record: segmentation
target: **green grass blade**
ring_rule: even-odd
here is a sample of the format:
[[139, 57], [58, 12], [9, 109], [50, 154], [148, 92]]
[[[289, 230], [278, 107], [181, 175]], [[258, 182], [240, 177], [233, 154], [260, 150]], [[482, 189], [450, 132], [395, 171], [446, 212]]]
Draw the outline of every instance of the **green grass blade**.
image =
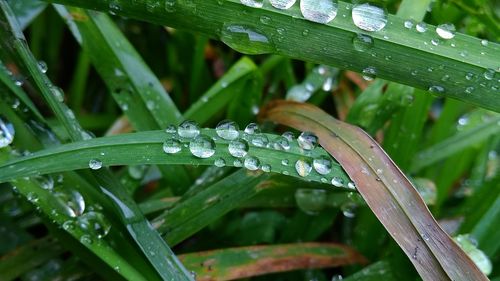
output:
[[25, 29], [39, 14], [43, 12], [47, 5], [47, 4], [41, 1], [37, 0], [7, 0], [12, 9], [19, 23], [21, 29]]
[[437, 162], [453, 155], [467, 148], [483, 142], [490, 137], [500, 133], [500, 117], [496, 117], [491, 120], [483, 124], [481, 124], [469, 130], [461, 132], [418, 153], [411, 167], [411, 171], [416, 172]]
[[[497, 97], [498, 87], [497, 77], [489, 80], [483, 76], [489, 70], [492, 76], [498, 77], [497, 61], [500, 51], [500, 46], [492, 41], [484, 47], [479, 39], [458, 33], [452, 40], [441, 40], [440, 44], [434, 46], [430, 41], [438, 38], [434, 26], [428, 26], [428, 31], [424, 33], [406, 29], [403, 24], [404, 19], [389, 14], [387, 26], [381, 31], [369, 33], [374, 41], [373, 47], [367, 52], [360, 52], [354, 48], [352, 40], [361, 31], [352, 22], [350, 12], [352, 5], [344, 2], [339, 2], [339, 15], [329, 24], [323, 25], [306, 21], [302, 16], [297, 5], [287, 10], [276, 10], [266, 3], [263, 8], [258, 9], [246, 7], [237, 0], [231, 0], [220, 2], [197, 0], [187, 2], [181, 1], [175, 2], [173, 9], [166, 9], [162, 4], [155, 9], [146, 9], [155, 0], [147, 0], [139, 2], [124, 0], [89, 1], [85, 0], [57, 0], [58, 3], [105, 11], [109, 11], [110, 4], [120, 7], [115, 13], [127, 17], [138, 19], [204, 34], [212, 38], [218, 38], [228, 43], [240, 51], [248, 53], [277, 53], [294, 58], [317, 63], [332, 65], [360, 72], [368, 66], [375, 67], [378, 77], [426, 90], [433, 86], [443, 87], [442, 95], [462, 100], [495, 111], [500, 111], [500, 101]], [[226, 30], [231, 25], [244, 25], [268, 38], [269, 44], [262, 45], [239, 42], [232, 43], [222, 30]], [[256, 24], [262, 16], [272, 18], [269, 24]], [[469, 81], [465, 78], [468, 73], [474, 74], [474, 81]], [[468, 87], [475, 88], [470, 94], [466, 92]], [[193, 5], [199, 11], [204, 13], [193, 13]], [[309, 30], [308, 36], [303, 35], [303, 29]], [[389, 61], [378, 58], [390, 56]], [[417, 76], [412, 75], [417, 70]], [[247, 15], [242, 18], [241, 13]], [[457, 47], [452, 47], [451, 42]]]
[[[163, 152], [162, 147], [163, 142], [171, 136], [162, 131], [149, 131], [92, 139], [87, 141], [72, 143], [34, 153], [29, 156], [7, 163], [0, 167], [0, 182], [2, 182], [22, 176], [27, 176], [35, 174], [42, 174], [88, 168], [90, 159], [99, 159], [104, 166], [150, 164], [178, 164], [201, 165], [214, 165], [214, 159], [223, 158], [227, 166], [234, 166], [235, 158], [228, 153], [228, 142], [220, 139], [216, 139], [216, 152], [211, 158], [203, 159], [194, 157], [189, 150], [185, 148], [177, 154], [170, 155]], [[267, 164], [271, 166], [270, 172], [283, 173], [299, 178], [303, 178], [296, 172], [295, 163], [300, 159], [310, 162], [315, 158], [329, 155], [321, 148], [317, 148], [305, 156], [296, 142], [291, 144], [290, 151], [278, 150], [271, 148], [258, 147], [251, 145], [248, 154], [258, 158], [262, 165]], [[346, 186], [350, 181], [338, 163], [333, 161], [332, 170], [326, 177], [314, 171], [307, 176], [307, 180], [324, 183], [326, 178], [330, 181], [331, 177], [338, 177]], [[217, 133], [212, 129], [203, 129], [201, 133], [214, 138]], [[272, 140], [276, 135], [265, 134]], [[282, 164], [282, 160], [287, 160], [287, 165]], [[185, 145], [189, 142], [184, 140]]]

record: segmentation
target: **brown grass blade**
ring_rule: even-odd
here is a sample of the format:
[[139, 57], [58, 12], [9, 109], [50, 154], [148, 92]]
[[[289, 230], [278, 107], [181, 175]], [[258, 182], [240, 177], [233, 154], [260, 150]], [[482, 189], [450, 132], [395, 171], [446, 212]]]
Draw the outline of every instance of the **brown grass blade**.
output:
[[358, 190], [374, 213], [409, 258], [422, 278], [429, 281], [448, 280], [489, 280], [485, 276], [451, 238], [443, 231], [430, 212], [424, 202], [410, 182], [383, 150], [371, 137], [359, 128], [337, 120], [313, 105], [280, 101], [272, 104], [262, 112], [261, 117], [285, 125], [304, 131], [311, 131], [319, 137], [320, 143], [332, 156], [336, 158], [356, 184]]
[[219, 281], [232, 280], [256, 276], [271, 273], [290, 271], [302, 269], [325, 268], [358, 263], [366, 263], [366, 259], [349, 247], [337, 244], [327, 243], [299, 243], [292, 244], [265, 246], [256, 246], [222, 249], [210, 251], [186, 254], [179, 256], [179, 258], [188, 269], [196, 273], [196, 281]]

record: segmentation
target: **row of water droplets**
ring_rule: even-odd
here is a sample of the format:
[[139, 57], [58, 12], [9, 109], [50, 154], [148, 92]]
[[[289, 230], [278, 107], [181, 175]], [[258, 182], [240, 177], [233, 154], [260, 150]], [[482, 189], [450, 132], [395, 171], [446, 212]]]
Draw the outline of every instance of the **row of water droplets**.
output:
[[[223, 29], [221, 39], [228, 45], [240, 51], [256, 53], [260, 50], [272, 52], [271, 42], [264, 34], [257, 29], [241, 25], [226, 25]], [[351, 16], [352, 21], [356, 27], [367, 32], [377, 32], [383, 30], [388, 22], [388, 18], [386, 9], [376, 4], [368, 3], [356, 4], [352, 7]], [[306, 19], [317, 23], [326, 24], [334, 20], [337, 15], [339, 8], [338, 2], [330, 0], [304, 0], [300, 2], [300, 9], [302, 14]], [[428, 43], [424, 42], [425, 45], [429, 45], [432, 50], [434, 46], [442, 45], [442, 40], [449, 40], [454, 38], [456, 33], [455, 25], [448, 23], [436, 26], [435, 31], [437, 37], [433, 39]], [[373, 37], [360, 33], [353, 38], [353, 46], [358, 51], [365, 52], [371, 49], [374, 45]], [[489, 86], [487, 82], [495, 79], [496, 71], [490, 67], [481, 75], [471, 73], [467, 73], [467, 81], [471, 81], [470, 77], [484, 77], [485, 81], [478, 83], [480, 87], [489, 87], [494, 91], [498, 91], [498, 83], [494, 83]], [[425, 22], [416, 23], [410, 19], [404, 22], [405, 29], [414, 29], [419, 33], [426, 33], [429, 28]], [[296, 0], [268, 0], [274, 8], [286, 10], [295, 4]], [[377, 77], [377, 69], [373, 66], [367, 66], [362, 71], [362, 77], [369, 82]], [[264, 0], [240, 0], [242, 4], [255, 8], [260, 8], [264, 6]], [[443, 85], [434, 84], [429, 86], [428, 90], [433, 93], [440, 94], [447, 92]], [[464, 86], [464, 93], [470, 94], [474, 92], [477, 86], [471, 85]], [[263, 16], [260, 21], [265, 24], [271, 21], [269, 17]], [[480, 40], [480, 45], [486, 47], [490, 43], [486, 40]], [[444, 75], [441, 81], [446, 81], [450, 79], [450, 75]], [[465, 50], [459, 54], [465, 58], [468, 54]], [[418, 75], [418, 70], [411, 71], [412, 76]], [[385, 56], [385, 60], [392, 60], [391, 56]], [[278, 33], [283, 34], [285, 29], [279, 29]], [[456, 43], [451, 43], [451, 47], [456, 47]], [[262, 44], [270, 46], [262, 48]], [[429, 71], [433, 71], [433, 67], [429, 67]], [[385, 34], [384, 39], [390, 39]], [[348, 5], [345, 9], [351, 9]], [[485, 51], [480, 53], [484, 55]]]
[[[327, 179], [333, 170], [333, 160], [325, 154], [311, 158], [313, 150], [318, 146], [318, 137], [309, 132], [303, 132], [295, 140], [294, 133], [287, 132], [270, 140], [268, 135], [262, 133], [258, 125], [253, 122], [247, 125], [244, 131], [240, 131], [238, 124], [230, 120], [224, 120], [219, 123], [215, 130], [217, 137], [211, 137], [202, 133], [197, 123], [190, 120], [181, 123], [178, 127], [171, 125], [166, 128], [166, 132], [169, 136], [163, 144], [163, 151], [170, 155], [179, 153], [184, 149], [189, 149], [190, 154], [201, 159], [215, 158], [213, 164], [218, 167], [230, 166], [243, 167], [252, 171], [261, 170], [265, 172], [280, 172], [289, 176], [288, 167], [292, 164], [298, 176], [306, 179], [314, 171], [321, 176], [321, 182], [325, 183], [329, 182], [335, 186], [355, 189], [354, 183], [350, 182], [346, 183], [342, 178], [337, 176]], [[273, 167], [268, 163], [263, 163], [256, 155], [252, 155], [250, 148], [263, 148], [281, 151], [290, 151], [294, 145], [295, 141], [303, 156], [293, 163], [286, 159], [282, 159], [279, 167]], [[216, 140], [227, 143], [227, 151], [232, 157], [232, 163], [227, 163], [228, 160], [221, 157], [214, 157], [217, 151]]]
[[[28, 192], [25, 197], [39, 209], [39, 204], [43, 203], [51, 207], [50, 215], [54, 222], [61, 223], [63, 229], [69, 232], [77, 230], [80, 234], [80, 242], [90, 244], [96, 239], [101, 239], [108, 235], [111, 228], [111, 224], [105, 217], [102, 212], [102, 207], [98, 204], [91, 204], [87, 202], [82, 194], [75, 189], [67, 187], [64, 183], [64, 177], [61, 173], [56, 180], [50, 175], [38, 175], [23, 179], [32, 183], [41, 189], [35, 192]], [[52, 195], [49, 197], [44, 197], [50, 202], [40, 202], [40, 197], [42, 192], [47, 192]], [[13, 183], [15, 193], [19, 190], [16, 185], [26, 184], [15, 180]]]

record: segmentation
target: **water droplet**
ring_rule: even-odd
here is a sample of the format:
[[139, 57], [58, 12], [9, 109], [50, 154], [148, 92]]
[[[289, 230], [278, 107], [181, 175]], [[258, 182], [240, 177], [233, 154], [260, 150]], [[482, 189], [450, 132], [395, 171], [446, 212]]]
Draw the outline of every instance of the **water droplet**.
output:
[[297, 0], [269, 0], [272, 6], [278, 9], [288, 9], [294, 5], [296, 1]]
[[427, 30], [427, 24], [425, 22], [421, 22], [416, 25], [416, 30], [421, 33], [425, 33]]
[[271, 166], [268, 164], [264, 164], [264, 166], [263, 164], [261, 168], [262, 170], [262, 171], [266, 172], [270, 172], [271, 170]]
[[330, 22], [336, 17], [338, 9], [338, 2], [335, 0], [300, 0], [300, 8], [303, 16], [307, 19], [313, 22], [321, 23], [325, 24]]
[[344, 182], [341, 178], [337, 177], [333, 177], [331, 181], [332, 185], [336, 186], [337, 187], [342, 187], [344, 186]]
[[346, 218], [354, 218], [356, 214], [355, 211], [357, 207], [356, 204], [352, 203], [353, 202], [349, 202], [347, 203], [346, 203], [341, 206], [341, 210], [343, 214]]
[[103, 164], [101, 163], [103, 162], [98, 159], [91, 159], [89, 162], [89, 168], [93, 170], [97, 170], [101, 169]]
[[255, 157], [250, 156], [250, 157], [245, 158], [244, 163], [244, 167], [250, 170], [254, 171], [259, 169], [260, 165], [260, 161]]
[[192, 139], [196, 137], [200, 134], [200, 130], [198, 124], [195, 122], [190, 120], [186, 120], [180, 124], [177, 130], [179, 136], [183, 138]]
[[38, 176], [34, 176], [30, 178], [32, 180], [38, 184], [42, 189], [48, 190], [52, 190], [54, 187], [54, 181], [51, 175], [40, 175]]
[[295, 193], [295, 198], [298, 208], [307, 214], [312, 215], [316, 215], [326, 207], [327, 203], [327, 194], [325, 190], [317, 189], [297, 189]]
[[482, 40], [481, 41], [481, 45], [486, 47], [487, 45], [488, 47], [489, 41], [485, 39], [484, 39]]
[[428, 90], [429, 92], [437, 94], [441, 94], [445, 92], [445, 91], [444, 87], [437, 85], [432, 85], [434, 86], [430, 86]]
[[243, 161], [239, 160], [241, 159], [236, 159], [233, 161], [233, 165], [236, 167], [243, 167]]
[[449, 23], [445, 23], [447, 24], [442, 24], [437, 26], [436, 28], [436, 32], [441, 38], [446, 39], [451, 39], [455, 37], [456, 30], [454, 25]]
[[347, 185], [348, 188], [351, 189], [355, 190], [356, 189], [356, 185], [352, 182], [349, 182]]
[[264, 15], [260, 17], [260, 21], [262, 24], [266, 24], [266, 25], [270, 23], [271, 23], [272, 19], [269, 17]]
[[318, 144], [318, 140], [317, 136], [310, 132], [304, 132], [300, 134], [300, 135], [297, 139], [298, 144], [301, 149], [308, 151], [313, 150]]
[[311, 172], [312, 171], [312, 167], [311, 163], [305, 160], [300, 159], [296, 161], [295, 166], [296, 172], [300, 175], [298, 176], [304, 177], [308, 176]]
[[13, 124], [9, 122], [5, 119], [0, 116], [0, 148], [6, 147], [6, 146], [10, 145], [13, 141], [14, 140], [15, 132]]
[[295, 136], [293, 132], [286, 131], [288, 132], [285, 132], [281, 135], [285, 138], [290, 142], [293, 141], [294, 137], [295, 139]]
[[165, 132], [169, 134], [173, 134], [177, 133], [177, 129], [175, 125], [168, 125], [165, 130]]
[[229, 120], [223, 120], [218, 124], [216, 128], [216, 132], [218, 136], [225, 140], [234, 140], [238, 138], [239, 134], [239, 128], [237, 124], [233, 121]]
[[437, 46], [438, 46], [440, 42], [439, 39], [432, 39], [431, 42], [432, 45]]
[[262, 134], [255, 134], [250, 136], [251, 141], [252, 145], [259, 147], [265, 147], [268, 145], [269, 141], [268, 137], [266, 135]]
[[26, 197], [29, 202], [33, 203], [37, 203], [39, 199], [38, 195], [37, 194], [33, 192], [29, 192]]
[[62, 210], [67, 216], [72, 217], [77, 217], [83, 214], [85, 210], [85, 202], [83, 197], [78, 191], [66, 188], [62, 190], [55, 193], [54, 195], [58, 203]]
[[467, 73], [465, 77], [466, 79], [470, 81], [471, 80], [474, 78], [474, 74], [472, 73]]
[[115, 0], [111, 0], [109, 3], [109, 13], [112, 15], [116, 15], [120, 10], [121, 12], [121, 7], [119, 3]]
[[46, 73], [48, 71], [48, 67], [46, 63], [43, 61], [39, 61], [38, 64], [38, 66], [40, 70], [42, 73]]
[[80, 236], [80, 242], [83, 244], [89, 245], [93, 243], [93, 241], [90, 235], [85, 235], [87, 234]]
[[85, 213], [78, 217], [78, 225], [85, 231], [90, 235], [95, 236], [100, 239], [106, 236], [109, 232], [111, 228], [111, 224], [107, 220], [102, 213], [98, 212], [91, 211], [86, 213]]
[[274, 47], [271, 43], [268, 37], [261, 31], [253, 26], [240, 24], [225, 24], [222, 29], [220, 38], [220, 40], [233, 49], [241, 53], [246, 54], [265, 54], [270, 53], [274, 51]]
[[372, 37], [367, 35], [361, 34], [357, 34], [353, 39], [353, 45], [356, 51], [365, 52], [369, 50], [374, 46], [374, 42]]
[[363, 30], [373, 32], [382, 30], [386, 26], [387, 22], [387, 14], [384, 8], [375, 5], [373, 4], [366, 3], [355, 5], [352, 10], [352, 19], [355, 25], [359, 28]]
[[285, 150], [285, 151], [289, 150], [291, 146], [289, 141], [286, 137], [282, 136], [277, 136], [273, 141], [274, 145], [274, 149], [279, 150]]
[[231, 155], [235, 157], [241, 158], [246, 156], [249, 150], [249, 146], [247, 142], [245, 140], [241, 139], [236, 139], [238, 140], [231, 141], [228, 146], [228, 150]]
[[325, 175], [330, 173], [332, 169], [332, 163], [331, 159], [325, 156], [320, 156], [322, 157], [316, 158], [313, 161], [313, 166], [316, 171], [317, 172], [322, 175]]
[[215, 153], [215, 147], [216, 147], [215, 143], [212, 138], [209, 137], [205, 135], [199, 135], [193, 140], [189, 143], [189, 148], [192, 154], [197, 157], [200, 158], [208, 158], [214, 155]]
[[375, 67], [370, 66], [363, 69], [362, 74], [363, 79], [367, 81], [373, 81], [375, 79], [377, 72]]
[[240, 2], [244, 5], [255, 8], [259, 8], [263, 7], [264, 0], [240, 0]]
[[249, 123], [246, 127], [244, 131], [245, 133], [250, 135], [255, 134], [259, 134], [261, 132], [259, 126], [255, 123]]
[[225, 160], [223, 158], [219, 158], [214, 161], [214, 165], [218, 167], [224, 167], [226, 164]]
[[180, 152], [182, 149], [182, 144], [179, 140], [171, 138], [173, 139], [171, 139], [166, 140], [163, 144], [163, 151], [168, 154], [174, 154]]
[[471, 86], [470, 86], [465, 89], [465, 93], [470, 94], [474, 92], [475, 88]]
[[488, 80], [493, 80], [493, 79], [495, 75], [495, 70], [493, 69], [487, 69], [484, 73], [484, 78]]
[[414, 27], [415, 23], [413, 20], [408, 20], [404, 21], [404, 27], [408, 29], [410, 29]]

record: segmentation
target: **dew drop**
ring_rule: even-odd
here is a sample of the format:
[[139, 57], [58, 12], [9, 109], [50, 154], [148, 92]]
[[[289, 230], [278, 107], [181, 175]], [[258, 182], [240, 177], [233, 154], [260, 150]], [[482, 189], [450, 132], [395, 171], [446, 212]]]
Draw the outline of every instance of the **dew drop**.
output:
[[427, 24], [425, 22], [421, 22], [416, 25], [416, 30], [420, 33], [425, 33], [427, 30]]
[[363, 30], [373, 32], [382, 30], [386, 26], [387, 22], [387, 14], [385, 9], [373, 4], [365, 3], [355, 5], [352, 10], [352, 19], [355, 25], [359, 28]]
[[48, 67], [46, 63], [43, 61], [39, 61], [38, 64], [38, 66], [40, 70], [42, 73], [46, 73], [48, 71]]
[[177, 133], [177, 129], [175, 125], [168, 125], [165, 130], [165, 132], [169, 134], [173, 134]]
[[486, 47], [487, 45], [488, 47], [489, 41], [485, 39], [484, 39], [482, 40], [481, 41], [481, 45]]
[[261, 132], [259, 126], [255, 123], [249, 123], [246, 127], [244, 131], [245, 133], [250, 135], [255, 134], [259, 134]]
[[373, 38], [370, 36], [362, 34], [357, 34], [353, 39], [353, 45], [356, 51], [365, 52], [373, 48], [374, 44]]
[[367, 81], [373, 81], [375, 79], [377, 72], [375, 67], [370, 66], [363, 69], [362, 74], [363, 79]]
[[271, 166], [268, 164], [264, 164], [263, 166], [262, 164], [261, 170], [265, 172], [270, 172], [271, 170]]
[[437, 85], [432, 85], [434, 86], [430, 86], [428, 90], [429, 92], [437, 94], [441, 94], [445, 92], [445, 91], [444, 87]]
[[311, 163], [305, 160], [300, 159], [296, 161], [295, 166], [296, 172], [297, 172], [299, 176], [304, 177], [308, 176], [311, 172], [312, 171], [312, 167]]
[[78, 191], [70, 189], [65, 189], [55, 193], [54, 195], [57, 201], [61, 207], [63, 212], [70, 217], [77, 217], [83, 214], [85, 210], [85, 201], [82, 195]]
[[40, 175], [32, 177], [30, 179], [37, 183], [42, 189], [49, 190], [53, 190], [54, 186], [54, 181], [52, 177], [53, 176], [48, 175], [44, 176], [45, 175]]
[[289, 140], [285, 137], [283, 136], [279, 136], [273, 140], [275, 150], [284, 150], [286, 151], [290, 149], [291, 148]]
[[250, 136], [251, 141], [252, 145], [259, 147], [265, 147], [268, 145], [269, 141], [268, 137], [266, 135], [262, 134], [255, 134]]
[[223, 26], [220, 37], [221, 41], [233, 49], [241, 53], [246, 54], [254, 55], [259, 54], [265, 54], [270, 53], [274, 51], [274, 47], [271, 43], [268, 37], [261, 31], [253, 26], [241, 24], [227, 24], [227, 23]]
[[5, 119], [0, 116], [0, 148], [6, 147], [6, 146], [10, 145], [13, 141], [14, 140], [15, 132], [13, 124], [9, 122]]
[[243, 161], [239, 159], [235, 159], [233, 162], [233, 165], [236, 167], [243, 167]]
[[337, 177], [333, 177], [331, 181], [332, 185], [334, 185], [336, 187], [342, 187], [344, 186], [344, 182], [341, 178]]
[[404, 21], [404, 27], [408, 29], [410, 29], [414, 27], [415, 23], [413, 20], [408, 20]]
[[306, 151], [310, 151], [314, 149], [318, 144], [318, 140], [317, 136], [310, 132], [304, 132], [300, 134], [300, 135], [297, 139], [298, 144], [300, 148]]
[[183, 138], [192, 139], [196, 137], [200, 134], [200, 130], [198, 124], [195, 122], [190, 120], [186, 120], [180, 124], [177, 130], [178, 135]]
[[244, 167], [248, 169], [249, 170], [254, 171], [259, 169], [260, 165], [260, 161], [255, 157], [250, 156], [250, 157], [245, 158], [244, 163]]
[[218, 124], [216, 128], [216, 132], [218, 136], [225, 140], [234, 140], [238, 138], [239, 134], [239, 128], [237, 124], [233, 121], [229, 120], [223, 120]]
[[495, 70], [493, 69], [487, 69], [484, 73], [484, 78], [488, 80], [493, 80], [495, 74]]
[[228, 146], [228, 150], [231, 155], [238, 158], [245, 157], [247, 154], [249, 150], [249, 146], [247, 142], [245, 140], [241, 139], [237, 139], [230, 142]]
[[263, 7], [264, 0], [240, 0], [240, 2], [244, 5], [255, 8], [259, 8]]
[[176, 1], [178, 0], [165, 0], [165, 10], [170, 13], [172, 13], [176, 11]]
[[272, 19], [269, 17], [264, 15], [260, 17], [260, 21], [262, 24], [266, 24], [266, 25], [270, 23], [271, 23]]
[[325, 24], [330, 22], [336, 17], [338, 9], [338, 2], [335, 0], [300, 0], [300, 8], [303, 16], [310, 21]]
[[100, 239], [105, 237], [109, 232], [111, 228], [111, 224], [107, 220], [102, 213], [98, 212], [91, 211], [85, 213], [78, 217], [78, 225], [85, 231], [90, 235], [95, 236]]
[[224, 167], [226, 164], [225, 160], [223, 158], [219, 158], [214, 161], [214, 165], [218, 167]]
[[103, 165], [101, 160], [97, 159], [91, 159], [89, 162], [89, 168], [93, 170], [98, 170], [102, 168], [102, 164]]
[[316, 158], [313, 161], [313, 166], [316, 172], [317, 172], [322, 175], [325, 175], [330, 173], [332, 169], [332, 163], [331, 159], [325, 156], [320, 156], [322, 157]]
[[285, 138], [290, 142], [293, 141], [293, 140], [295, 137], [294, 133], [288, 131], [286, 132], [285, 132], [281, 135]]
[[436, 28], [436, 32], [441, 38], [446, 39], [451, 39], [455, 37], [456, 30], [454, 25], [449, 23], [445, 23], [447, 24], [442, 24], [437, 26]]
[[284, 166], [288, 166], [289, 164], [289, 160], [287, 159], [283, 159], [281, 162], [282, 165]]
[[93, 241], [90, 235], [85, 235], [87, 234], [80, 236], [80, 242], [85, 245], [89, 245], [93, 243]]
[[168, 154], [175, 154], [181, 151], [182, 149], [182, 145], [180, 141], [172, 138], [167, 140], [163, 143], [163, 151]]
[[312, 215], [316, 215], [326, 207], [327, 203], [327, 194], [325, 190], [317, 189], [297, 189], [295, 193], [295, 198], [297, 205], [299, 209], [307, 214]]
[[215, 143], [212, 138], [209, 137], [205, 135], [198, 135], [196, 138], [189, 143], [189, 148], [191, 153], [195, 156], [199, 158], [208, 158], [214, 155], [216, 146]]
[[269, 0], [272, 6], [278, 9], [285, 9], [285, 10], [290, 8], [291, 7], [295, 4], [296, 0]]

